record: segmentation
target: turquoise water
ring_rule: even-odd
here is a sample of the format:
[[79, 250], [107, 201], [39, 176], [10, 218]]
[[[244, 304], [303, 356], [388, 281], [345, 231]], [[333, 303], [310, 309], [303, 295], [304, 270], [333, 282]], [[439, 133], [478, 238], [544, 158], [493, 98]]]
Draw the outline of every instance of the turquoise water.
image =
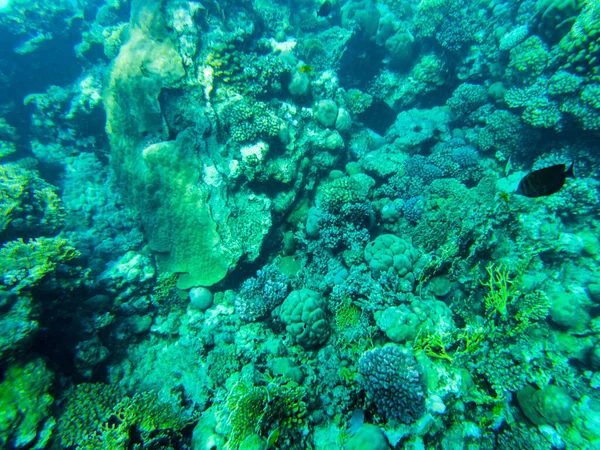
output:
[[600, 448], [600, 208], [600, 2], [589, 0], [256, 1], [180, 0], [37, 1], [12, 0], [0, 6], [0, 449], [591, 449]]

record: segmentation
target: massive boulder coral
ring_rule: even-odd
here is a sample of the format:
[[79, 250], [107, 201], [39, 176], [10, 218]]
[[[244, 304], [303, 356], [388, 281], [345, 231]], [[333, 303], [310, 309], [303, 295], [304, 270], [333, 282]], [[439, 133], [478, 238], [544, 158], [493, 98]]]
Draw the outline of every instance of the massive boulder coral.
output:
[[375, 274], [390, 272], [398, 275], [402, 284], [401, 289], [405, 292], [412, 290], [418, 272], [422, 266], [419, 250], [413, 247], [411, 243], [392, 234], [384, 234], [379, 236], [368, 244], [364, 251], [364, 256], [367, 263], [371, 269]]
[[409, 304], [402, 304], [398, 306], [386, 308], [385, 310], [377, 311], [374, 316], [377, 325], [386, 335], [393, 342], [399, 343], [415, 339], [420, 333], [441, 335], [450, 334], [453, 330], [453, 324], [452, 313], [446, 304], [441, 301], [426, 299], [415, 299]]
[[[203, 138], [208, 125], [181, 130], [174, 139], [168, 135], [174, 131], [168, 127], [159, 97], [164, 90], [180, 86], [184, 81], [186, 70], [169, 30], [159, 2], [133, 2], [130, 39], [121, 49], [111, 68], [104, 100], [107, 113], [107, 129], [111, 145], [111, 158], [127, 203], [139, 212], [151, 249], [156, 252], [160, 269], [180, 274], [178, 286], [183, 289], [195, 286], [208, 286], [220, 281], [243, 254], [250, 254], [249, 259], [254, 259], [271, 224], [270, 214], [271, 202], [257, 195], [228, 200], [227, 187], [220, 175], [227, 171], [218, 169]], [[247, 239], [235, 230], [241, 229], [242, 222], [246, 229], [260, 230]], [[246, 205], [239, 214], [230, 214], [231, 208], [240, 209], [245, 201]], [[198, 114], [197, 121], [206, 120], [204, 114]], [[236, 205], [227, 206], [229, 200]]]
[[326, 316], [324, 303], [320, 295], [316, 292], [309, 289], [301, 289], [290, 293], [281, 306], [279, 314], [281, 319], [284, 323], [288, 332], [293, 336], [297, 343], [306, 348], [316, 347], [326, 342], [329, 336], [330, 328]]
[[450, 130], [449, 125], [451, 121], [451, 114], [443, 108], [436, 107], [430, 110], [425, 110], [413, 109], [406, 111], [402, 111], [396, 118], [395, 122], [388, 130], [385, 137], [387, 141], [399, 151], [406, 152], [412, 154], [422, 151], [424, 147], [433, 146], [436, 142], [450, 139]]

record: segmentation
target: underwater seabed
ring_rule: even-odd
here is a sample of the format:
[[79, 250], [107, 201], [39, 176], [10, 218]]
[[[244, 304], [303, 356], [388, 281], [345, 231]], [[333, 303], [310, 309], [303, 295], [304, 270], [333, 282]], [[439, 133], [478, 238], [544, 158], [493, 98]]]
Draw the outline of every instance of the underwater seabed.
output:
[[600, 2], [575, 0], [200, 0], [0, 0], [0, 449], [380, 450], [389, 449], [600, 449], [600, 41]]

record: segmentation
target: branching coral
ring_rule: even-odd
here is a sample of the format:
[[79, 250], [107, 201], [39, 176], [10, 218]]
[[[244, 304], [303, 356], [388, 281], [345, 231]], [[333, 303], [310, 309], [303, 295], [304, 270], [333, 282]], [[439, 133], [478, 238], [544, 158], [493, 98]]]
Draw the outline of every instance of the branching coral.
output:
[[509, 273], [505, 268], [496, 266], [494, 264], [490, 264], [486, 267], [489, 277], [488, 281], [481, 283], [490, 289], [484, 299], [487, 316], [495, 317], [498, 313], [502, 319], [506, 317], [508, 305], [514, 300], [516, 293], [516, 287], [513, 287], [513, 282], [509, 277]]
[[535, 80], [546, 68], [550, 59], [550, 51], [546, 44], [537, 36], [531, 36], [522, 43], [514, 47], [510, 52], [510, 58], [507, 71], [507, 75], [514, 80], [519, 81], [528, 81]]

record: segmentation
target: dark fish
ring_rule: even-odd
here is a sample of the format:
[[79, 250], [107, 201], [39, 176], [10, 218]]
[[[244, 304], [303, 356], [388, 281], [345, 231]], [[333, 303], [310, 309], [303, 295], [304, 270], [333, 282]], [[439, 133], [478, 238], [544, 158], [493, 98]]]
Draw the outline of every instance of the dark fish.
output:
[[566, 164], [560, 164], [534, 171], [525, 176], [519, 183], [516, 193], [531, 198], [544, 196], [548, 196], [557, 192], [561, 189], [565, 182], [567, 177], [574, 178], [573, 168], [574, 161], [566, 171]]
[[321, 6], [317, 12], [317, 16], [320, 17], [324, 17], [328, 16], [331, 12], [333, 7], [332, 2], [328, 0], [326, 0]]

